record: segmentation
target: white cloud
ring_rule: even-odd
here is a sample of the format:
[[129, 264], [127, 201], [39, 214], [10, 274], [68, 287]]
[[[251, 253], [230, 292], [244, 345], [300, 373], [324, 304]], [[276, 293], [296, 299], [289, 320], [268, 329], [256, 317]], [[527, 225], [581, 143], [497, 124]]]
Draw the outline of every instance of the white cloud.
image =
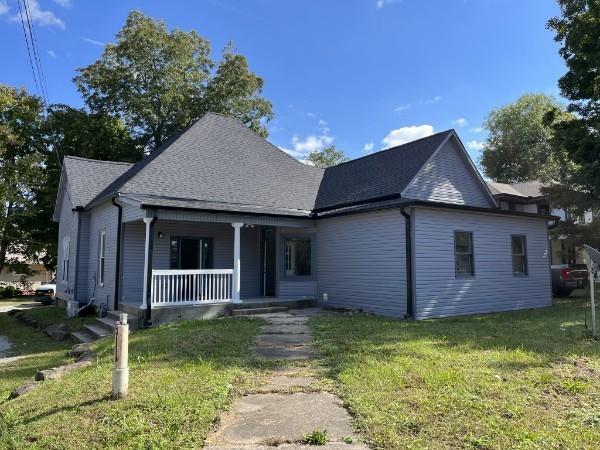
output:
[[483, 150], [484, 144], [482, 141], [473, 140], [469, 140], [466, 145], [467, 149], [474, 151], [479, 151]]
[[393, 4], [394, 3], [400, 2], [402, 0], [377, 0], [376, 3], [376, 8], [379, 9], [383, 8], [384, 6]]
[[308, 135], [305, 139], [301, 139], [295, 135], [292, 139], [293, 150], [298, 153], [303, 154], [308, 154], [314, 151], [319, 151], [329, 145], [333, 142], [333, 137], [326, 135]]
[[391, 130], [387, 136], [381, 141], [386, 147], [394, 147], [414, 140], [432, 135], [434, 131], [433, 126], [426, 124], [425, 125], [401, 127], [397, 129]]
[[471, 127], [470, 132], [475, 133], [482, 133], [485, 129], [482, 127], [474, 127], [476, 128], [472, 128]]
[[82, 38], [83, 41], [90, 44], [100, 46], [105, 46], [105, 43], [100, 41], [85, 37], [86, 38]]
[[[65, 29], [65, 23], [59, 18], [51, 11], [47, 10], [45, 11], [41, 9], [39, 4], [37, 0], [28, 0], [29, 10], [30, 16], [32, 21], [36, 24], [40, 26], [56, 26], [62, 29]], [[12, 21], [20, 22], [21, 18], [20, 13], [11, 18]]]
[[363, 148], [363, 153], [366, 154], [370, 154], [373, 152], [374, 146], [374, 142], [368, 142], [370, 143], [366, 143]]
[[8, 12], [9, 10], [10, 9], [5, 0], [0, 0], [0, 15], [2, 15]]
[[312, 112], [310, 112], [306, 113], [307, 116], [313, 118], [317, 117], [316, 116], [316, 114]]
[[394, 110], [395, 112], [399, 112], [404, 111], [410, 108], [411, 106], [411, 104], [409, 103], [398, 106]]
[[57, 57], [56, 53], [52, 50], [47, 50], [46, 52], [51, 58], [55, 58]]
[[452, 125], [460, 127], [464, 127], [468, 125], [469, 123], [466, 119], [461, 117], [453, 121], [452, 120]]
[[434, 104], [440, 101], [443, 98], [440, 96], [435, 96], [435, 97], [428, 99], [424, 100], [423, 103], [426, 104]]
[[72, 0], [54, 0], [54, 2], [61, 6], [65, 8], [70, 8], [72, 5]]

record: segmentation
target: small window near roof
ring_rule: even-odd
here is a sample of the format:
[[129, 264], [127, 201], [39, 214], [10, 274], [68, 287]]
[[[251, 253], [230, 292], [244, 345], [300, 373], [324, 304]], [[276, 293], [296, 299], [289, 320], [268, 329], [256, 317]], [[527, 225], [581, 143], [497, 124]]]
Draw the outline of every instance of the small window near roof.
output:
[[527, 275], [527, 260], [526, 241], [526, 237], [521, 235], [511, 235], [512, 256], [512, 260], [513, 270], [514, 275]]
[[285, 276], [307, 276], [311, 275], [311, 238], [286, 238], [284, 247], [285, 249]]
[[455, 269], [456, 275], [474, 275], [473, 248], [472, 232], [459, 231], [455, 231]]

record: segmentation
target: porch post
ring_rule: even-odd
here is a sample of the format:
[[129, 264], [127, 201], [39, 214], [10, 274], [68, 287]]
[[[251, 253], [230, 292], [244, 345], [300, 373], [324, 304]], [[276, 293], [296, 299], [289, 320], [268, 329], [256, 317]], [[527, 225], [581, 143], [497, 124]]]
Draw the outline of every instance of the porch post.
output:
[[233, 302], [240, 303], [240, 275], [241, 271], [240, 254], [240, 233], [241, 227], [245, 224], [241, 223], [232, 223], [232, 227], [234, 228], [234, 261], [233, 284]]
[[150, 250], [151, 226], [154, 220], [155, 219], [147, 217], [143, 219], [145, 226], [145, 245], [144, 268], [143, 295], [142, 302], [140, 309], [145, 309], [147, 308], [149, 272]]

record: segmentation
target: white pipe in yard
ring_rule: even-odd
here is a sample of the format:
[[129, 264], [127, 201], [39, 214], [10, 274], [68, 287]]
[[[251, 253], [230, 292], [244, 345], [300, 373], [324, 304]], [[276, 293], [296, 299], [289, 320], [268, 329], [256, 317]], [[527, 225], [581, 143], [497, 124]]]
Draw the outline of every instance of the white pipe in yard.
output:
[[128, 341], [129, 327], [127, 321], [127, 314], [121, 313], [115, 329], [115, 337], [114, 360], [115, 366], [112, 372], [112, 397], [116, 399], [127, 396], [128, 392], [129, 371], [128, 362]]

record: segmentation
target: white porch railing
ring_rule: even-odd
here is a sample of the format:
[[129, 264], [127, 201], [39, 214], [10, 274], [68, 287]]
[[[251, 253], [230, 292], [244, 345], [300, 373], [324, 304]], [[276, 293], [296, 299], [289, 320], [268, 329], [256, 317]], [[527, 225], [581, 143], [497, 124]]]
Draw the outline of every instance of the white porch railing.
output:
[[201, 304], [211, 302], [228, 302], [233, 300], [233, 269], [204, 269], [200, 270], [152, 270], [151, 291], [151, 307]]

